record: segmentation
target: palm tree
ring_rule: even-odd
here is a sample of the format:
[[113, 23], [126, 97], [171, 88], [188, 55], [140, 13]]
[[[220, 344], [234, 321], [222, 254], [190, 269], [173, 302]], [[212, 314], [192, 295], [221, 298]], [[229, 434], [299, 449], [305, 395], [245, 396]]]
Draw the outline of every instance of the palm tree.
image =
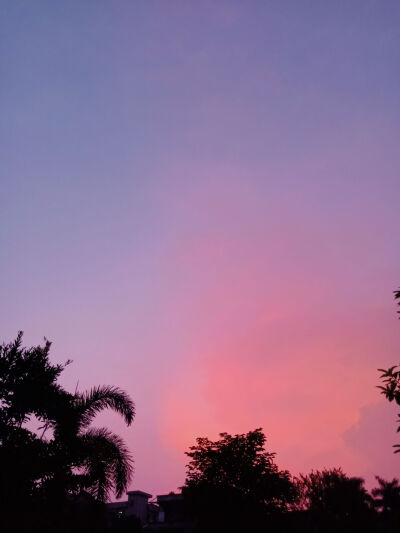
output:
[[71, 394], [63, 392], [60, 396], [60, 400], [54, 409], [54, 419], [50, 426], [53, 430], [54, 437], [50, 443], [52, 447], [56, 473], [48, 484], [51, 490], [59, 488], [62, 492], [77, 493], [84, 491], [92, 495], [96, 500], [106, 501], [113, 491], [118, 498], [122, 495], [130, 481], [133, 471], [133, 459], [124, 441], [118, 436], [106, 428], [92, 428], [91, 424], [96, 415], [105, 409], [111, 409], [121, 415], [128, 427], [132, 422], [135, 414], [134, 403], [126, 393], [118, 388], [109, 386], [100, 386], [93, 388], [88, 392]]
[[387, 481], [383, 479], [378, 476], [375, 476], [379, 484], [379, 487], [372, 490], [372, 494], [375, 500], [375, 506], [381, 509], [383, 513], [389, 513], [400, 509], [400, 487], [399, 480], [395, 478], [391, 481]]

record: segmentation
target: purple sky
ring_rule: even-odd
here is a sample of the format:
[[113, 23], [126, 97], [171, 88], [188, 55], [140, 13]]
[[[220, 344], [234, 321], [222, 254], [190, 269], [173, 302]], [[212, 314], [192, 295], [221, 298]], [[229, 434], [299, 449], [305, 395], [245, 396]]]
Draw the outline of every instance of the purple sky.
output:
[[62, 380], [71, 389], [107, 383], [125, 388], [137, 403], [137, 419], [129, 430], [113, 414], [100, 418], [127, 439], [136, 459], [136, 475], [132, 487], [156, 493], [172, 490], [184, 482], [185, 449], [199, 436], [216, 437], [219, 431], [242, 432], [262, 426], [279, 465], [295, 472], [340, 465], [349, 473], [367, 477], [400, 475], [400, 459], [394, 455], [396, 409], [379, 398], [376, 367], [399, 363], [400, 330], [391, 293], [400, 283], [399, 261], [400, 3], [394, 0], [306, 1], [104, 1], [34, 2], [11, 0], [0, 3], [0, 160], [1, 340], [9, 341], [23, 328], [27, 345], [40, 343], [44, 335], [53, 341], [54, 360], [73, 359]]

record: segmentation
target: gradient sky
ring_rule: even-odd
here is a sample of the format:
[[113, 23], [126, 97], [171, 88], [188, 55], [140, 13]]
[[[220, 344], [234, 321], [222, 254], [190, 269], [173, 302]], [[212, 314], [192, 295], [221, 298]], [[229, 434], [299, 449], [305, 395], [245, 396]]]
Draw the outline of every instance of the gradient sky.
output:
[[400, 169], [400, 3], [394, 0], [156, 1], [2, 1], [0, 7], [0, 341], [11, 341], [19, 329], [25, 330], [25, 345], [41, 343], [44, 335], [53, 341], [53, 360], [73, 359], [62, 380], [70, 390], [111, 383], [129, 391], [137, 405], [137, 419], [130, 430], [114, 415], [102, 415], [97, 424], [107, 423], [127, 439], [136, 459], [136, 475], [131, 487], [155, 493], [172, 490], [184, 483], [185, 451], [197, 436], [217, 437], [219, 431], [242, 432], [263, 426], [279, 466], [295, 472], [340, 465], [351, 475], [400, 476], [400, 459], [391, 452], [396, 439], [396, 409], [379, 397], [377, 367], [399, 363], [400, 330], [391, 293], [400, 283], [399, 215]]

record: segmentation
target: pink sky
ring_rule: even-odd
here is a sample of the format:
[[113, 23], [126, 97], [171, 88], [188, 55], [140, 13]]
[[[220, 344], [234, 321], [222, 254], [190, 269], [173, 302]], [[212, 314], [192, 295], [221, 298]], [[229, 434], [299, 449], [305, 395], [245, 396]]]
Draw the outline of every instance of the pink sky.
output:
[[4, 151], [0, 201], [0, 246], [2, 258], [0, 326], [3, 340], [8, 342], [23, 328], [27, 345], [41, 342], [44, 335], [53, 341], [54, 360], [75, 360], [64, 372], [63, 383], [71, 389], [114, 383], [129, 392], [137, 404], [137, 418], [129, 430], [112, 414], [98, 418], [123, 435], [135, 456], [136, 474], [131, 487], [159, 494], [184, 484], [185, 451], [199, 435], [216, 438], [219, 432], [245, 432], [262, 426], [279, 465], [295, 473], [339, 465], [350, 474], [365, 476], [370, 485], [374, 475], [399, 476], [399, 459], [390, 448], [396, 441], [396, 410], [379, 396], [377, 368], [399, 363], [400, 329], [391, 292], [400, 285], [399, 222], [399, 92], [400, 8], [393, 2], [356, 1], [344, 4], [308, 1], [201, 2], [172, 0], [168, 2], [107, 2], [25, 5], [7, 1], [3, 13], [1, 145]]

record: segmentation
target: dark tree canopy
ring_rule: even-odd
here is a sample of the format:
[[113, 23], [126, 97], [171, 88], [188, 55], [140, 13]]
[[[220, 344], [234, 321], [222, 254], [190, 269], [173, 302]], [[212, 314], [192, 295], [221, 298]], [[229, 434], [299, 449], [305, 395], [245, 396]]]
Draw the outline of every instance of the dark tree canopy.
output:
[[384, 531], [392, 533], [400, 531], [400, 487], [399, 480], [395, 478], [390, 481], [385, 480], [378, 476], [376, 476], [379, 486], [372, 490], [372, 495], [374, 499], [374, 506], [379, 511], [381, 527], [382, 527]]
[[[395, 300], [398, 300], [397, 304], [400, 306], [400, 289], [399, 289], [395, 291], [394, 292], [394, 296]], [[399, 315], [400, 314], [400, 310], [398, 310]]]
[[319, 525], [319, 528], [325, 531], [354, 531], [358, 528], [369, 531], [373, 524], [373, 512], [372, 499], [365, 488], [363, 478], [349, 477], [339, 468], [316, 470], [307, 475], [302, 475], [296, 480], [299, 494], [299, 507], [310, 512], [314, 523]]
[[[132, 474], [132, 458], [122, 439], [105, 428], [92, 428], [91, 423], [97, 414], [108, 407], [120, 414], [128, 425], [132, 423], [134, 415], [134, 404], [127, 394], [115, 387], [103, 386], [94, 388], [87, 392], [68, 393], [57, 381], [66, 365], [54, 365], [49, 361], [50, 342], [46, 341], [44, 345], [27, 349], [22, 346], [22, 332], [13, 343], [0, 345], [0, 516], [11, 517], [7, 527], [8, 531], [28, 531], [23, 522], [25, 515], [32, 525], [36, 516], [37, 531], [70, 531], [69, 519], [76, 510], [89, 507], [96, 509], [95, 516], [100, 515], [96, 502], [104, 502], [114, 491], [119, 497], [124, 492]], [[79, 522], [85, 523], [80, 513]]]
[[376, 475], [376, 480], [378, 481], [379, 487], [372, 489], [372, 495], [374, 498], [374, 504], [381, 512], [386, 514], [395, 512], [400, 516], [400, 486], [399, 481], [396, 477], [390, 481], [387, 481], [380, 477]]
[[[40, 419], [55, 419], [55, 406], [59, 401], [62, 391], [61, 387], [57, 384], [57, 380], [66, 365], [52, 365], [49, 361], [50, 342], [46, 341], [44, 346], [39, 346], [26, 349], [21, 347], [22, 339], [21, 331], [13, 343], [0, 345], [0, 426], [3, 430], [7, 427], [19, 427], [33, 415]], [[4, 438], [6, 434], [0, 434], [0, 438]]]
[[[383, 385], [378, 386], [382, 394], [386, 397], [389, 402], [394, 402], [400, 406], [400, 366], [395, 365], [387, 369], [378, 369], [379, 372], [381, 372], [380, 378], [383, 384]], [[394, 293], [395, 301], [396, 299], [398, 304], [400, 307], [400, 290], [396, 290]], [[400, 444], [394, 444], [395, 452], [396, 453], [400, 452]], [[400, 414], [399, 416], [398, 423], [398, 427], [397, 431], [400, 432]]]
[[[275, 454], [265, 450], [266, 437], [260, 428], [246, 434], [230, 435], [222, 432], [218, 441], [212, 441], [207, 438], [198, 438], [196, 443], [186, 454], [190, 459], [187, 469], [186, 483], [183, 489], [187, 500], [191, 503], [192, 512], [201, 520], [209, 524], [213, 522], [217, 529], [221, 530], [221, 521], [228, 528], [243, 527], [243, 520], [261, 522], [270, 512], [285, 511], [295, 498], [294, 486], [287, 471], [280, 471], [274, 461]], [[227, 516], [232, 521], [227, 523]]]
[[316, 470], [307, 475], [300, 475], [297, 481], [299, 488], [300, 505], [309, 510], [330, 514], [346, 513], [349, 508], [364, 507], [370, 503], [370, 499], [364, 485], [364, 479], [356, 477], [349, 477], [343, 472], [341, 468], [333, 468], [320, 471]]
[[22, 334], [20, 332], [14, 342], [0, 346], [0, 501], [6, 502], [11, 497], [31, 498], [37, 495], [43, 484], [51, 475], [51, 450], [48, 442], [26, 427], [26, 423], [35, 416], [44, 429], [45, 424], [54, 423], [56, 416], [56, 407], [63, 401], [65, 394], [57, 384], [57, 380], [65, 366], [51, 364], [48, 358], [50, 344], [47, 340], [43, 347], [39, 346], [28, 349], [21, 348]]

